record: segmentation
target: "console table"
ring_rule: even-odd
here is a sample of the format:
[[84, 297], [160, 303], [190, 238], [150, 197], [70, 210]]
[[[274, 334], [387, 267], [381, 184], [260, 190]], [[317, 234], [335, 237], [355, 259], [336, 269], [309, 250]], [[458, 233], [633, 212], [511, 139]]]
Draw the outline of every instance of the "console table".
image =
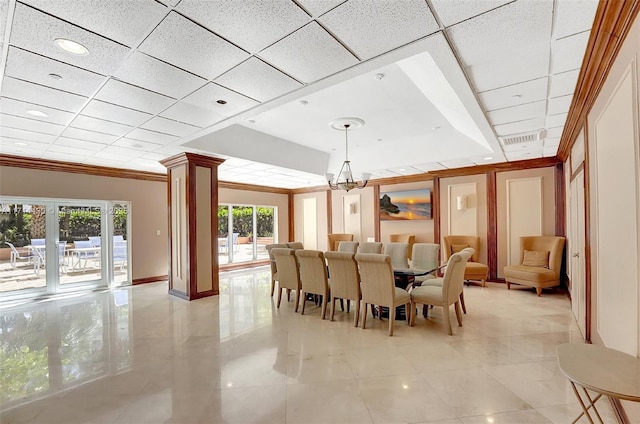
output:
[[[571, 424], [575, 424], [584, 414], [591, 424], [595, 424], [588, 410], [592, 409], [599, 422], [604, 423], [595, 405], [598, 399], [604, 395], [612, 398], [640, 402], [640, 359], [616, 350], [597, 345], [587, 344], [562, 344], [557, 347], [558, 364], [561, 371], [569, 380], [583, 411]], [[576, 386], [580, 386], [589, 405], [586, 405]], [[598, 394], [595, 398], [591, 398], [587, 389]]]

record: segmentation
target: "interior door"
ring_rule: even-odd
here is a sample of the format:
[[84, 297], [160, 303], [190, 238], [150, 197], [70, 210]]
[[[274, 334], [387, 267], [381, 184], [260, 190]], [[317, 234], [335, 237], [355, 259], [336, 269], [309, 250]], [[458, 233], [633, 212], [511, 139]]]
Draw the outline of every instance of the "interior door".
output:
[[581, 170], [571, 182], [570, 187], [570, 231], [569, 238], [570, 269], [571, 289], [572, 309], [583, 337], [586, 337], [586, 294], [585, 271], [585, 229], [584, 198], [584, 171]]

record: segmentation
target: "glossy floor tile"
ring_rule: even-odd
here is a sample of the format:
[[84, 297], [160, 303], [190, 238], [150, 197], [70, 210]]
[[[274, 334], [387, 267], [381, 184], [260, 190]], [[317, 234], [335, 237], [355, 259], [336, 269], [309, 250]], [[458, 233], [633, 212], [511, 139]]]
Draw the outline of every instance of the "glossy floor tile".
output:
[[[570, 423], [580, 410], [569, 384], [557, 367], [555, 348], [562, 343], [583, 343], [572, 315], [568, 298], [561, 292], [547, 291], [539, 298], [530, 289], [506, 289], [505, 285], [488, 283], [485, 288], [473, 285], [464, 287], [467, 310], [463, 327], [454, 327], [454, 336], [449, 336], [444, 327], [442, 307], [432, 309], [427, 320], [419, 315], [413, 328], [398, 320], [393, 338], [387, 335], [388, 322], [369, 317], [366, 330], [353, 327], [353, 314], [338, 310], [334, 321], [320, 320], [320, 308], [309, 302], [304, 316], [294, 312], [294, 301], [284, 301], [279, 310], [270, 296], [270, 277], [268, 267], [221, 274], [219, 296], [189, 302], [167, 295], [167, 283], [147, 284], [0, 309], [0, 423], [125, 423], [426, 423], [455, 424], [504, 423]], [[597, 402], [606, 422], [616, 422], [607, 400]]]

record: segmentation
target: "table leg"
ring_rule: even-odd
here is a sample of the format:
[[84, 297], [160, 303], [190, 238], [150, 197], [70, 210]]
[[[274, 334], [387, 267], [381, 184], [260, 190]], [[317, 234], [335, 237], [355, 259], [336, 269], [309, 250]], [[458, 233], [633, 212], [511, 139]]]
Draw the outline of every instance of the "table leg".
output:
[[600, 423], [604, 424], [604, 423], [595, 405], [595, 403], [599, 400], [602, 395], [603, 394], [599, 394], [592, 400], [588, 392], [584, 387], [583, 390], [585, 394], [585, 395], [589, 401], [590, 405], [593, 409], [596, 415], [600, 422]]
[[577, 399], [578, 399], [580, 405], [581, 405], [583, 412], [570, 424], [574, 424], [584, 415], [586, 416], [588, 420], [591, 424], [595, 424], [590, 415], [588, 412], [589, 407], [588, 409], [584, 403], [574, 383], [570, 382], [571, 385]]

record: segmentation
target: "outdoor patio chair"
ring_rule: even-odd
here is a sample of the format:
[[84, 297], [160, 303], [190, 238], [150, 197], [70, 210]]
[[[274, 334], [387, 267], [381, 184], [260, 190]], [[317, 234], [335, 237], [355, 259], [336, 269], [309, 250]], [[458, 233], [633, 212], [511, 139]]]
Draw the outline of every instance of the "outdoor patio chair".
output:
[[4, 243], [9, 246], [11, 250], [10, 255], [10, 263], [12, 268], [15, 269], [17, 266], [17, 261], [27, 261], [30, 265], [33, 261], [35, 256], [32, 252], [26, 251], [20, 252], [12, 243], [6, 242]]

